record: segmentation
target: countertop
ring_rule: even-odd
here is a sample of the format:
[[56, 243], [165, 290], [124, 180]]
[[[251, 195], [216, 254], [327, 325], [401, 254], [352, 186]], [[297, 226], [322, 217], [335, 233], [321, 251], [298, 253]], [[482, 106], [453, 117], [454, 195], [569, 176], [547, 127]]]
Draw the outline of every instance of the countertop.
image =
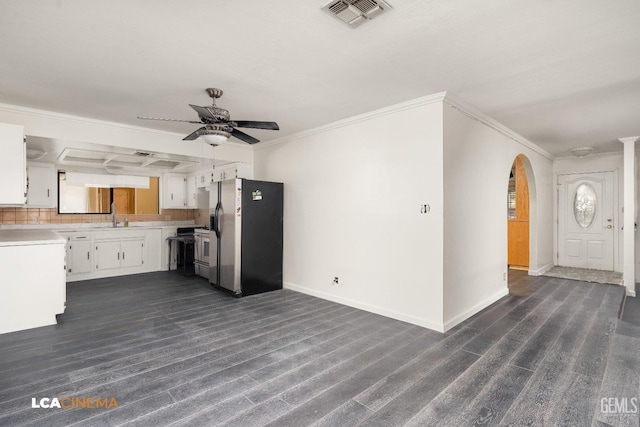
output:
[[0, 232], [6, 230], [19, 230], [64, 231], [83, 231], [96, 230], [105, 231], [117, 229], [129, 229], [152, 228], [175, 227], [185, 227], [197, 225], [193, 220], [187, 220], [183, 221], [161, 221], [139, 222], [130, 222], [128, 227], [124, 227], [120, 221], [118, 227], [114, 228], [111, 222], [93, 223], [76, 223], [54, 224], [50, 223], [44, 224], [4, 224], [0, 225]]
[[66, 240], [52, 230], [0, 230], [0, 247], [13, 246], [43, 245], [54, 244], [65, 244]]

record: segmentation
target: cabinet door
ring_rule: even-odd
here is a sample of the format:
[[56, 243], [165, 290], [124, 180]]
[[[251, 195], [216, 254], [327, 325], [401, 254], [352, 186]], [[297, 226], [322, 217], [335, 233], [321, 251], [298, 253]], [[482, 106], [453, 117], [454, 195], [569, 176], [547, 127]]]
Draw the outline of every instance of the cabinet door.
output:
[[55, 184], [54, 177], [54, 170], [53, 165], [34, 165], [36, 164], [27, 166], [27, 178], [28, 182], [27, 197], [27, 205], [30, 207], [36, 207], [49, 208], [53, 206], [52, 199], [53, 192], [51, 187]]
[[133, 240], [131, 241], [124, 241], [120, 243], [120, 267], [134, 267], [143, 265], [143, 258], [144, 240]]
[[197, 176], [193, 175], [188, 177], [186, 182], [187, 190], [187, 208], [193, 209], [197, 208], [197, 193], [198, 189], [196, 183], [197, 185]]
[[208, 170], [196, 173], [196, 187], [199, 188], [205, 188], [209, 185], [210, 181], [210, 174]]
[[165, 187], [163, 204], [165, 208], [186, 208], [186, 177], [182, 175], [167, 175], [165, 178]]
[[24, 205], [26, 194], [26, 155], [23, 131], [22, 126], [0, 124], [0, 145], [2, 148], [2, 154], [0, 157], [0, 204], [17, 205]]
[[109, 269], [120, 268], [120, 260], [121, 256], [120, 251], [120, 242], [97, 242], [95, 245], [96, 270], [105, 270]]
[[72, 274], [87, 273], [91, 272], [91, 246], [92, 244], [90, 240], [76, 239], [69, 241], [69, 253], [68, 255], [70, 263], [68, 267], [68, 273]]

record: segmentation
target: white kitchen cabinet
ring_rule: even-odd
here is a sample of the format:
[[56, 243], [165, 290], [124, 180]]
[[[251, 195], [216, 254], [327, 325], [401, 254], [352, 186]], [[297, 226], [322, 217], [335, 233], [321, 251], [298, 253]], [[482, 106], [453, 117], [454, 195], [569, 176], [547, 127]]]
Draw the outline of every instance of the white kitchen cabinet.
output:
[[114, 241], [95, 241], [96, 271], [142, 266], [144, 262], [144, 239], [134, 239], [136, 240]]
[[27, 207], [50, 208], [55, 206], [54, 199], [54, 189], [56, 184], [53, 164], [37, 163], [29, 163], [27, 166]]
[[137, 267], [144, 265], [144, 240], [132, 240], [121, 242], [120, 246], [121, 256], [120, 268]]
[[231, 179], [242, 178], [253, 179], [253, 169], [252, 165], [244, 163], [235, 163], [217, 167], [213, 169], [213, 175], [212, 182], [217, 182]]
[[165, 174], [163, 178], [164, 187], [163, 192], [163, 208], [168, 209], [183, 209], [187, 207], [187, 187], [186, 183], [187, 179], [185, 175], [179, 174]]
[[0, 124], [0, 145], [2, 148], [2, 154], [0, 157], [0, 205], [24, 205], [26, 200], [26, 156], [23, 127], [21, 126], [5, 124]]
[[90, 273], [92, 265], [91, 257], [92, 241], [90, 235], [79, 235], [79, 236], [68, 237], [67, 252], [67, 274], [77, 274]]
[[213, 180], [213, 173], [212, 169], [206, 169], [204, 170], [198, 171], [196, 174], [196, 184], [197, 188], [205, 188], [209, 187], [209, 186]]
[[187, 203], [186, 207], [192, 209], [196, 209], [198, 204], [198, 190], [197, 183], [198, 175], [191, 175], [187, 177], [186, 184], [187, 199], [186, 203]]
[[66, 301], [65, 258], [65, 240], [54, 232], [45, 230], [1, 230], [0, 235], [0, 269], [3, 273], [2, 288], [2, 296], [0, 300], [0, 334], [49, 325], [56, 325], [56, 315], [65, 312]]
[[120, 268], [120, 242], [116, 241], [106, 241], [102, 242], [96, 242], [95, 245], [96, 270], [104, 270]]

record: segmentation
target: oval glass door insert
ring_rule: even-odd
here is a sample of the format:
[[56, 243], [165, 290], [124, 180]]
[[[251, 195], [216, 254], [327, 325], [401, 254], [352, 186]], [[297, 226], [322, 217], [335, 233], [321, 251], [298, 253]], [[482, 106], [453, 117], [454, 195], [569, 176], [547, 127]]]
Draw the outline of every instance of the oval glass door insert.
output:
[[585, 183], [581, 183], [576, 189], [574, 197], [573, 209], [574, 217], [578, 225], [584, 229], [589, 228], [595, 219], [597, 207], [597, 200], [595, 191], [592, 185]]

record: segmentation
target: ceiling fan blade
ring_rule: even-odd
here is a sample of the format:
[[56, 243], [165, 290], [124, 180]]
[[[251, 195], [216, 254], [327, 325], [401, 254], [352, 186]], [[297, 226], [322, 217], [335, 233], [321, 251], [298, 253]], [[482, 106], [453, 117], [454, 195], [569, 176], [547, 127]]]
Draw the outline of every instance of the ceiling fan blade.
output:
[[137, 116], [138, 119], [148, 120], [167, 121], [181, 122], [197, 124], [201, 124], [203, 122], [197, 121], [183, 120], [179, 119], [159, 118], [153, 117]]
[[233, 122], [237, 124], [238, 127], [251, 128], [261, 129], [274, 130], [279, 130], [279, 125], [275, 122], [251, 121], [243, 121], [233, 120]]
[[254, 144], [259, 142], [261, 141], [247, 134], [236, 129], [231, 130], [231, 135], [250, 144]]
[[189, 106], [195, 110], [201, 118], [206, 118], [211, 120], [215, 120], [215, 118], [211, 113], [208, 108], [189, 104]]
[[197, 139], [200, 135], [200, 131], [207, 129], [205, 128], [207, 127], [202, 127], [198, 129], [185, 137], [183, 140], [193, 140]]

